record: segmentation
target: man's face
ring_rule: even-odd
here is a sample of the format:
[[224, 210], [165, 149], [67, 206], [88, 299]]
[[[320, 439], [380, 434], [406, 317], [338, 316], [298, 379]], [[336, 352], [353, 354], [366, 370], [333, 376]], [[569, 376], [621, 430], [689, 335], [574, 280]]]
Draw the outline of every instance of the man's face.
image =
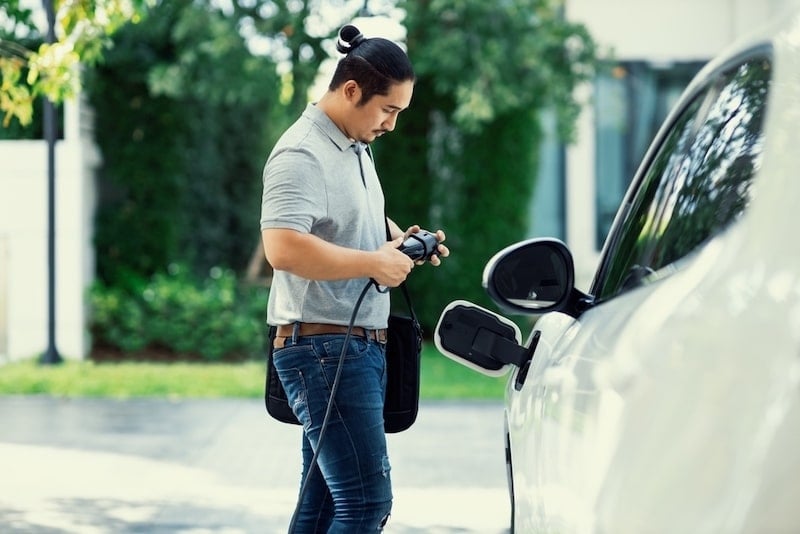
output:
[[407, 81], [391, 84], [388, 95], [375, 95], [366, 103], [359, 105], [360, 97], [360, 89], [354, 97], [352, 107], [347, 117], [347, 135], [351, 138], [364, 143], [370, 143], [383, 134], [394, 130], [398, 114], [409, 106], [413, 91], [413, 81]]

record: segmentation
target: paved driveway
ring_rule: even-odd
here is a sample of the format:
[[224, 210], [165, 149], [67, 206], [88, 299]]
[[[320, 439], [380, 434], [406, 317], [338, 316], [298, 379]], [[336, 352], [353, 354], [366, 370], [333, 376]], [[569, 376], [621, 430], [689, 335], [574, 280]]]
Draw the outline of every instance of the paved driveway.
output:
[[[299, 429], [270, 420], [259, 400], [125, 400], [57, 399], [46, 397], [0, 397], [0, 524], [4, 533], [231, 533], [284, 533], [294, 506], [299, 480]], [[417, 423], [407, 432], [388, 436], [395, 497], [393, 515], [386, 530], [388, 534], [484, 533], [495, 534], [507, 532], [509, 505], [506, 493], [501, 402], [423, 403]]]

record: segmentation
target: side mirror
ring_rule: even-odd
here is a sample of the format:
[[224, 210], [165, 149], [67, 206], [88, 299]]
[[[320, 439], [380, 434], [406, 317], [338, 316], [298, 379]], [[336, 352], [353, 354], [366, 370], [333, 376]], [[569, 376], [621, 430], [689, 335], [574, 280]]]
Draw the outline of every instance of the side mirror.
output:
[[574, 288], [574, 265], [572, 257], [566, 245], [559, 240], [538, 238], [520, 242], [505, 248], [493, 256], [486, 265], [483, 275], [483, 285], [489, 295], [496, 304], [507, 311], [531, 315], [555, 311], [562, 311], [576, 317], [592, 302], [589, 297]]

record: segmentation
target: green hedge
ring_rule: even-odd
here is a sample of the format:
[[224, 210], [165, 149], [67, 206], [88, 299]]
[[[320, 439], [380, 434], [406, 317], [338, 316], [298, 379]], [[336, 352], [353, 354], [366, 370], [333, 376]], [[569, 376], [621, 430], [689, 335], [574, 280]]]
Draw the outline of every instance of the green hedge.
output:
[[128, 25], [114, 35], [114, 44], [100, 65], [87, 74], [86, 89], [95, 112], [95, 137], [103, 159], [97, 172], [98, 198], [94, 237], [98, 278], [112, 286], [124, 286], [131, 277], [147, 277], [176, 262], [189, 266], [198, 275], [220, 264], [242, 273], [261, 239], [258, 226], [261, 186], [261, 169], [270, 147], [269, 128], [278, 111], [279, 80], [271, 59], [253, 56], [236, 28], [236, 21], [201, 3], [185, 0], [158, 3], [145, 23]]
[[[238, 31], [237, 22], [207, 1], [177, 0], [158, 3], [146, 23], [125, 28], [114, 36], [115, 44], [86, 85], [96, 112], [96, 130], [103, 163], [98, 175], [99, 205], [95, 237], [98, 278], [117, 291], [137, 295], [136, 280], [161, 271], [175, 261], [200, 274], [217, 264], [241, 273], [259, 242], [258, 221], [263, 160], [290, 117], [285, 116], [290, 77], [279, 78], [273, 59], [252, 56]], [[442, 2], [399, 2], [407, 12], [408, 50], [418, 76], [413, 103], [398, 122], [397, 131], [375, 143], [375, 157], [386, 196], [387, 212], [402, 226], [417, 223], [429, 229], [445, 229], [452, 254], [440, 268], [417, 268], [408, 281], [416, 308], [427, 333], [431, 333], [443, 307], [456, 298], [492, 307], [480, 284], [484, 263], [499, 249], [528, 235], [527, 210], [534, 190], [541, 133], [538, 116], [543, 109], [555, 110], [563, 137], [567, 140], [579, 107], [573, 96], [575, 87], [592, 77], [594, 46], [586, 30], [563, 19], [558, 4], [548, 0], [515, 0], [498, 5], [480, 0]], [[148, 310], [137, 304], [127, 317], [114, 321], [108, 332], [122, 331], [120, 346], [128, 346], [136, 331], [125, 324]], [[284, 26], [293, 30], [302, 42], [301, 27]], [[445, 21], [443, 26], [430, 25], [431, 20]]]
[[154, 349], [167, 350], [177, 357], [200, 358], [210, 361], [258, 358], [262, 357], [265, 340], [267, 292], [266, 288], [239, 283], [232, 271], [218, 268], [212, 269], [208, 278], [200, 280], [193, 276], [186, 267], [172, 265], [167, 273], [159, 273], [140, 283], [128, 283], [128, 289], [107, 286], [99, 282], [91, 288], [90, 297], [93, 313], [91, 324], [94, 346], [129, 353], [141, 352]]
[[399, 118], [396, 131], [376, 143], [375, 154], [387, 201], [387, 210], [401, 226], [416, 223], [430, 229], [444, 229], [452, 255], [439, 268], [414, 270], [410, 283], [421, 321], [430, 331], [445, 306], [454, 299], [463, 299], [494, 308], [480, 284], [484, 265], [499, 249], [529, 236], [528, 211], [535, 187], [542, 133], [539, 116], [544, 109], [555, 113], [563, 140], [569, 140], [580, 105], [574, 98], [575, 88], [592, 78], [595, 46], [586, 29], [563, 18], [562, 3], [549, 0], [510, 0], [498, 3], [481, 0], [448, 0], [437, 2], [403, 1], [398, 5], [406, 10], [407, 46], [417, 77], [412, 104]]
[[[449, 121], [441, 110], [453, 106], [444, 99], [427, 99], [417, 102], [405, 112], [394, 133], [379, 141], [375, 151], [378, 168], [384, 186], [388, 214], [402, 227], [417, 223], [429, 230], [444, 229], [451, 254], [439, 267], [423, 266], [414, 269], [408, 283], [417, 312], [427, 332], [432, 332], [444, 307], [455, 299], [464, 299], [491, 309], [495, 308], [481, 285], [482, 272], [487, 261], [500, 249], [527, 236], [527, 210], [534, 187], [537, 150], [541, 137], [538, 124], [532, 114], [523, 112], [501, 117], [488, 124], [478, 133], [466, 133]], [[398, 158], [395, 154], [428, 154], [428, 158], [418, 157]], [[424, 90], [431, 80], [421, 79], [416, 83]]]

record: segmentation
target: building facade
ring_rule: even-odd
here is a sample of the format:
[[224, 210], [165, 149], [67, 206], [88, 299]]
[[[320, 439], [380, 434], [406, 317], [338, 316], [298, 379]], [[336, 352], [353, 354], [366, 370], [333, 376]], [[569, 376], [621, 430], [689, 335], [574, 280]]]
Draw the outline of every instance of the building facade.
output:
[[530, 236], [555, 236], [565, 241], [574, 255], [578, 287], [588, 288], [604, 240], [620, 202], [642, 158], [658, 128], [690, 80], [707, 61], [760, 26], [800, 5], [797, 0], [679, 0], [672, 2], [657, 2], [650, 0], [566, 0], [566, 18], [585, 25], [601, 48], [606, 64], [591, 87], [582, 88], [578, 97], [588, 103], [577, 124], [577, 142], [567, 147], [552, 141], [546, 144], [536, 195], [531, 206]]

